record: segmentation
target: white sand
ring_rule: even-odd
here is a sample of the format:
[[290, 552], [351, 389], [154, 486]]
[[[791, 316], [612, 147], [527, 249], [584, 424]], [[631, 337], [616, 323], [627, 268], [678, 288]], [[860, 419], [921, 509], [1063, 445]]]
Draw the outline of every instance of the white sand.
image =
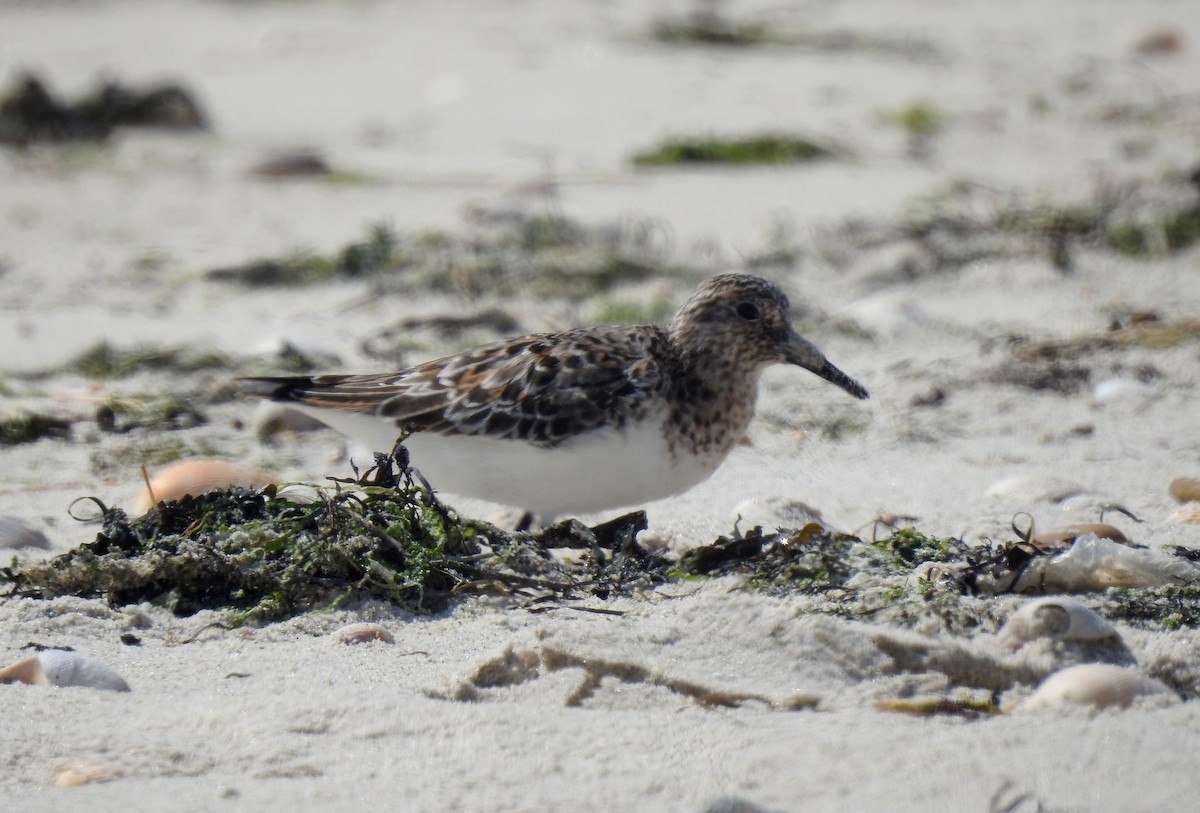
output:
[[[870, 52], [676, 50], [645, 42], [648, 21], [667, 5], [528, 2], [515, 4], [113, 2], [0, 3], [0, 81], [31, 68], [71, 95], [105, 73], [128, 82], [175, 77], [195, 89], [215, 123], [211, 136], [120, 135], [108, 146], [0, 153], [0, 375], [47, 368], [98, 341], [200, 343], [239, 353], [280, 335], [328, 347], [365, 371], [355, 340], [407, 314], [441, 313], [456, 305], [437, 298], [364, 303], [361, 285], [249, 292], [201, 280], [200, 270], [305, 249], [332, 251], [381, 221], [400, 229], [462, 228], [462, 208], [520, 203], [592, 223], [643, 217], [663, 225], [679, 259], [733, 264], [767, 245], [772, 229], [790, 230], [806, 254], [784, 284], [816, 313], [853, 319], [876, 336], [870, 343], [825, 327], [811, 338], [873, 394], [863, 406], [796, 370], [771, 370], [752, 437], [711, 480], [679, 498], [648, 505], [653, 530], [681, 548], [710, 541], [749, 500], [782, 497], [812, 504], [834, 525], [854, 532], [885, 511], [915, 515], [926, 533], [1004, 538], [1015, 511], [1032, 512], [1041, 528], [1097, 519], [1099, 506], [1117, 502], [1146, 522], [1105, 515], [1142, 545], [1200, 545], [1200, 526], [1169, 524], [1171, 478], [1200, 475], [1196, 344], [1093, 355], [1090, 387], [1071, 397], [980, 381], [1009, 357], [1002, 337], [1062, 338], [1104, 332], [1115, 310], [1146, 309], [1167, 320], [1200, 315], [1197, 249], [1150, 262], [1079, 250], [1074, 274], [1057, 272], [1042, 255], [980, 261], [960, 270], [895, 282], [900, 249], [857, 255], [843, 268], [813, 250], [823, 233], [851, 218], [896, 219], [919, 198], [967, 180], [1028, 203], [1084, 201], [1106, 184], [1180, 174], [1200, 162], [1200, 9], [1182, 2], [850, 3], [769, 11], [791, 22], [932, 42], [943, 58], [927, 62]], [[172, 811], [221, 809], [576, 810], [701, 810], [729, 796], [773, 810], [1181, 810], [1200, 790], [1195, 760], [1197, 703], [1097, 713], [1053, 711], [981, 720], [877, 712], [876, 700], [997, 688], [1018, 700], [1062, 653], [1046, 644], [1007, 654], [988, 635], [955, 639], [796, 613], [798, 603], [740, 591], [732, 580], [612, 602], [622, 618], [564, 609], [541, 615], [478, 599], [431, 619], [371, 606], [231, 633], [149, 607], [136, 615], [78, 599], [0, 603], [0, 655], [15, 662], [28, 642], [73, 647], [115, 668], [134, 689], [129, 693], [0, 685], [0, 795], [8, 810]], [[88, 494], [128, 504], [138, 475], [92, 465], [132, 441], [79, 426], [74, 438], [0, 449], [0, 512], [44, 530], [59, 553], [96, 533], [65, 515], [70, 500]], [[670, 134], [805, 131], [846, 145], [856, 159], [785, 170], [633, 172], [626, 157]], [[297, 478], [344, 472], [339, 438], [324, 432], [272, 451], [245, 429], [254, 407], [240, 402], [214, 411], [212, 424], [183, 436]], [[100, 384], [61, 375], [40, 386], [8, 379], [0, 415], [31, 407], [87, 416], [108, 393], [158, 392], [171, 382], [151, 376]], [[1194, 631], [1150, 632], [1118, 625], [1137, 668], [1183, 686], [1200, 686], [1200, 639]], [[319, 148], [336, 167], [374, 178], [375, 183], [261, 182], [245, 173], [265, 153], [298, 145]], [[926, 162], [907, 158], [904, 133], [881, 118], [923, 98], [950, 115]], [[339, 647], [323, 634], [363, 617], [386, 625], [396, 643]], [[1059, 502], [1026, 493], [989, 496], [996, 482], [1015, 476], [1063, 481], [1075, 495]], [[590, 315], [524, 301], [511, 307], [531, 330], [579, 324]], [[1165, 25], [1184, 37], [1182, 53], [1148, 58], [1130, 50], [1136, 36]], [[1147, 364], [1163, 374], [1109, 402], [1091, 392], [1104, 379], [1133, 381]], [[479, 670], [512, 652], [511, 685], [480, 686]], [[697, 692], [757, 695], [736, 708], [696, 702]], [[819, 429], [840, 414], [867, 426], [832, 440]], [[941, 408], [910, 405], [937, 385], [949, 395]], [[520, 191], [550, 177], [559, 183], [551, 200]], [[586, 659], [599, 686], [581, 694], [588, 672], [560, 660]], [[57, 789], [63, 770], [92, 781]], [[1127, 104], [1153, 114], [1112, 119]]]

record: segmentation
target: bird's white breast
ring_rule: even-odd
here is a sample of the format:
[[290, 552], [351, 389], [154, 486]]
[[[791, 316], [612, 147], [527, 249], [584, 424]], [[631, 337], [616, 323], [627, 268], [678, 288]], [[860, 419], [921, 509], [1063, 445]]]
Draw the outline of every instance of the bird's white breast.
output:
[[[467, 496], [526, 509], [546, 518], [605, 510], [647, 502], [680, 493], [709, 477], [726, 456], [725, 452], [696, 456], [681, 452], [676, 457], [667, 446], [661, 418], [628, 424], [624, 429], [597, 429], [548, 449], [521, 441], [468, 436], [449, 436], [416, 432], [405, 441], [412, 463], [437, 491]], [[379, 451], [389, 451], [396, 440], [396, 429], [388, 422], [370, 415], [294, 405], [301, 410]]]

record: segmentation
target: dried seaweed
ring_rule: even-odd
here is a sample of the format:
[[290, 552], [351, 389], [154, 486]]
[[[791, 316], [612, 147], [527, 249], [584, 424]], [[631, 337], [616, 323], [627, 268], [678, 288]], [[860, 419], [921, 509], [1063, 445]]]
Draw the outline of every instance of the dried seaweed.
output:
[[1133, 258], [1159, 258], [1183, 252], [1200, 240], [1199, 173], [1149, 180], [1107, 187], [1093, 198], [1063, 204], [1024, 201], [979, 185], [957, 184], [947, 192], [919, 203], [900, 223], [852, 221], [825, 237], [822, 253], [834, 260], [897, 245], [904, 250], [898, 261], [893, 257], [882, 275], [886, 281], [901, 281], [960, 270], [984, 260], [1043, 256], [1057, 269], [1067, 274], [1075, 269], [1081, 250], [1105, 250]]
[[556, 296], [576, 300], [604, 292], [621, 283], [644, 281], [681, 272], [665, 262], [660, 232], [653, 223], [624, 223], [588, 227], [557, 214], [505, 211], [476, 214], [472, 232], [461, 236], [440, 232], [400, 233], [383, 224], [372, 226], [366, 236], [329, 255], [302, 253], [288, 257], [259, 259], [241, 265], [207, 271], [210, 279], [250, 286], [306, 285], [334, 279], [364, 279], [379, 291], [420, 289], [474, 296]]
[[0, 420], [0, 447], [32, 442], [46, 437], [62, 439], [71, 438], [71, 422], [64, 418], [37, 413], [29, 413]]
[[806, 137], [777, 134], [770, 134], [740, 138], [717, 138], [713, 137], [685, 138], [669, 140], [655, 148], [635, 154], [631, 160], [637, 166], [665, 166], [695, 164], [721, 164], [732, 165], [763, 164], [768, 165], [807, 162], [837, 157], [839, 151]]
[[[426, 485], [414, 481], [409, 470], [382, 456], [375, 468], [355, 480], [336, 481], [315, 503], [303, 504], [286, 500], [274, 486], [260, 491], [234, 488], [160, 503], [143, 516], [132, 520], [122, 510], [99, 503], [102, 527], [94, 540], [49, 561], [0, 569], [0, 583], [9, 585], [9, 595], [49, 598], [66, 594], [103, 598], [115, 607], [146, 601], [160, 604], [183, 616], [205, 609], [233, 609], [235, 622], [271, 620], [357, 598], [383, 599], [416, 610], [438, 610], [456, 595], [497, 591], [523, 598], [567, 598], [582, 593], [605, 596], [629, 591], [660, 569], [634, 539], [647, 523], [642, 512], [591, 528], [570, 521], [536, 533], [506, 534], [483, 523], [462, 519], [436, 499]], [[549, 545], [588, 550], [577, 562], [562, 562], [549, 553]]]
[[150, 127], [183, 130], [202, 130], [207, 128], [205, 116], [191, 92], [180, 85], [167, 83], [141, 89], [133, 89], [113, 81], [106, 81], [90, 94], [67, 104], [55, 96], [37, 76], [28, 73], [19, 80], [17, 87], [0, 99], [0, 143], [23, 147], [38, 142], [99, 141], [109, 137], [114, 130], [124, 127]]
[[[995, 596], [1019, 590], [1038, 590], [1038, 574], [1053, 555], [1029, 543], [1029, 533], [1014, 527], [1015, 541], [969, 545], [960, 539], [930, 537], [912, 528], [898, 528], [885, 538], [866, 541], [812, 522], [799, 529], [737, 529], [676, 559], [641, 547], [637, 535], [648, 526], [645, 513], [637, 512], [591, 527], [570, 519], [535, 532], [508, 532], [460, 516], [442, 504], [408, 467], [402, 446], [394, 457], [380, 456], [370, 472], [321, 488], [316, 502], [300, 503], [285, 498], [288, 489], [226, 490], [159, 504], [145, 515], [132, 520], [120, 509], [101, 506], [102, 529], [93, 541], [49, 561], [0, 569], [0, 581], [10, 595], [46, 598], [67, 594], [103, 598], [115, 606], [150, 601], [184, 615], [203, 609], [231, 609], [233, 623], [271, 620], [356, 599], [381, 599], [418, 611], [435, 611], [462, 596], [486, 594], [508, 597], [515, 605], [536, 612], [569, 605], [574, 599], [624, 597], [668, 582], [726, 575], [742, 576], [745, 588], [803, 598], [800, 610], [908, 625], [936, 623], [950, 633], [997, 626], [1007, 609]], [[1200, 626], [1200, 589], [1172, 583], [1147, 590], [1107, 590], [1111, 616], [1149, 627]], [[1184, 549], [1175, 553], [1181, 562], [1196, 555]]]

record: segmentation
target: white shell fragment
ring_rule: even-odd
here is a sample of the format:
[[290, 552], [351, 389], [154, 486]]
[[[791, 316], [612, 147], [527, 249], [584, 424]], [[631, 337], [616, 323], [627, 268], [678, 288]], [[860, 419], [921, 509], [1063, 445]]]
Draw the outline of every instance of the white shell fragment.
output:
[[998, 639], [1003, 646], [1012, 651], [1039, 638], [1072, 641], [1099, 641], [1107, 639], [1119, 640], [1117, 630], [1105, 619], [1075, 599], [1064, 596], [1055, 596], [1029, 601], [1012, 614], [998, 633]]
[[7, 548], [50, 548], [50, 543], [44, 533], [27, 525], [18, 518], [7, 516], [0, 516], [0, 549]]
[[1108, 539], [1087, 535], [1077, 539], [1069, 549], [1055, 555], [1040, 557], [1032, 561], [1009, 589], [1013, 592], [1093, 592], [1115, 587], [1130, 587], [1139, 588], [1190, 582], [1200, 579], [1200, 568], [1186, 560], [1153, 550], [1131, 548]]
[[326, 424], [307, 414], [281, 403], [266, 401], [260, 404], [256, 410], [254, 420], [255, 432], [260, 441], [266, 442], [283, 433], [292, 432], [298, 433], [315, 431], [328, 428]]
[[61, 650], [46, 650], [0, 670], [0, 683], [13, 683], [18, 682], [34, 685], [49, 685], [59, 687], [69, 687], [74, 686], [125, 692], [131, 690], [125, 680], [106, 666], [95, 660], [71, 651]]
[[1152, 385], [1132, 379], [1110, 378], [1096, 384], [1092, 390], [1092, 403], [1096, 406], [1103, 406], [1121, 402], [1142, 402], [1150, 399], [1157, 394], [1157, 389]]
[[801, 528], [813, 522], [822, 523], [821, 511], [797, 499], [780, 496], [768, 496], [744, 500], [736, 506], [733, 513], [735, 519], [745, 530], [759, 525], [766, 530], [774, 530], [778, 528]]
[[211, 490], [233, 486], [252, 488], [261, 488], [275, 482], [277, 478], [266, 472], [217, 459], [193, 459], [179, 462], [165, 468], [150, 479], [148, 492], [144, 488], [136, 509], [144, 513], [160, 501], [181, 499], [186, 496], [199, 496]]
[[1167, 522], [1173, 524], [1190, 524], [1195, 525], [1200, 524], [1200, 504], [1189, 503], [1179, 508], [1168, 517]]
[[998, 481], [987, 490], [987, 495], [1011, 501], [1028, 502], [1059, 502], [1083, 492], [1083, 488], [1072, 482], [1053, 475], [1034, 474], [1030, 475], [1017, 475]]
[[367, 622], [360, 622], [344, 626], [332, 633], [332, 637], [335, 642], [346, 644], [357, 644], [378, 641], [389, 644], [394, 642], [393, 636], [383, 627], [379, 624]]
[[1159, 696], [1164, 703], [1177, 703], [1180, 699], [1162, 682], [1142, 675], [1130, 668], [1106, 664], [1081, 664], [1058, 671], [1047, 677], [1032, 695], [1022, 702], [1017, 708], [1022, 711], [1063, 707], [1071, 705], [1091, 706], [1097, 709], [1126, 708], [1140, 697]]

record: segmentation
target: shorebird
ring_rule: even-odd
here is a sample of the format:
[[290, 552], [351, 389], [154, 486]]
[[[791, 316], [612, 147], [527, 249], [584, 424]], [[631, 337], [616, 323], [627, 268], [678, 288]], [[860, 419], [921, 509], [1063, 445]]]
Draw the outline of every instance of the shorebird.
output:
[[743, 435], [754, 414], [760, 372], [775, 362], [803, 367], [860, 399], [868, 398], [866, 389], [827, 360], [819, 349], [796, 333], [788, 321], [789, 302], [780, 288], [756, 276], [725, 273], [703, 282], [664, 328], [646, 325], [593, 327], [505, 339], [392, 373], [242, 379], [245, 392], [287, 404], [381, 452], [389, 452], [402, 435], [414, 466], [436, 489], [518, 507], [545, 519], [627, 506], [679, 494], [711, 476]]

